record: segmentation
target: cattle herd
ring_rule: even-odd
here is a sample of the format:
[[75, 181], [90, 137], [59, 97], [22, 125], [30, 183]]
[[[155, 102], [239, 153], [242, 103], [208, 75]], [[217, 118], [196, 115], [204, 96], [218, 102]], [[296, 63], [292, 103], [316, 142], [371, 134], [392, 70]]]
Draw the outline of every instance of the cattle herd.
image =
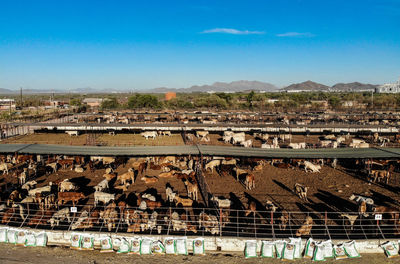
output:
[[90, 123], [117, 124], [151, 123], [151, 124], [172, 123], [191, 124], [195, 123], [206, 124], [230, 123], [235, 124], [255, 124], [310, 125], [316, 124], [329, 125], [347, 124], [356, 125], [371, 126], [375, 125], [396, 126], [399, 124], [399, 113], [383, 112], [356, 113], [350, 112], [346, 113], [324, 112], [307, 112], [303, 113], [291, 112], [247, 112], [243, 111], [233, 112], [229, 111], [223, 112], [198, 111], [196, 112], [180, 112], [176, 111], [170, 112], [157, 112], [135, 113], [124, 111], [126, 112], [113, 112], [89, 114], [80, 114], [75, 117], [78, 122]]
[[[346, 228], [336, 234], [352, 233], [356, 222], [365, 234], [372, 234], [377, 230], [373, 215], [384, 214], [383, 223], [390, 234], [398, 234], [399, 212], [395, 207], [374, 204], [374, 200], [355, 191], [347, 200], [358, 207], [358, 212], [330, 211], [320, 215], [316, 213], [292, 211], [272, 197], [267, 199], [257, 199], [248, 194], [245, 201], [228, 192], [251, 194], [258, 187], [257, 182], [261, 183], [263, 175], [271, 169], [305, 174], [310, 178], [320, 174], [325, 169], [334, 170], [340, 164], [344, 170], [347, 162], [334, 159], [279, 159], [179, 156], [121, 157], [47, 155], [32, 155], [11, 154], [1, 156], [0, 170], [2, 174], [0, 217], [2, 224], [46, 228], [77, 230], [100, 230], [114, 232], [195, 234], [201, 232], [205, 235], [214, 235], [263, 236], [296, 234], [298, 236], [309, 236], [312, 230], [315, 234], [326, 235], [326, 225]], [[395, 184], [392, 176], [397, 173], [399, 165], [396, 160], [383, 160], [357, 159], [350, 162], [357, 175], [364, 178], [365, 182], [394, 188]], [[287, 187], [297, 203], [309, 204], [313, 202], [309, 197], [309, 189], [313, 187], [294, 180], [294, 185]], [[227, 179], [236, 184], [236, 190], [226, 190], [220, 193], [212, 191], [215, 187], [207, 184], [207, 179]], [[226, 138], [235, 135], [225, 134]]]
[[[25, 154], [21, 153], [0, 154], [0, 222], [4, 225], [49, 229], [168, 234], [193, 234], [250, 237], [320, 236], [325, 237], [370, 238], [394, 236], [399, 234], [399, 199], [398, 194], [400, 165], [397, 159], [373, 158], [317, 158], [313, 159], [295, 158], [274, 158], [232, 157], [229, 153], [219, 156], [185, 155], [165, 156], [98, 156], [94, 155], [76, 156], [48, 154]], [[348, 114], [330, 114], [320, 113], [299, 115], [295, 113], [278, 114], [240, 113], [183, 113], [165, 114], [109, 113], [101, 114], [78, 115], [76, 121], [113, 124], [152, 123], [176, 123], [180, 124], [197, 123], [216, 125], [220, 123], [254, 124], [307, 125], [314, 124], [397, 125], [398, 116], [390, 113]], [[398, 135], [377, 133], [325, 133], [317, 135], [281, 133], [267, 133], [259, 131], [224, 131], [199, 129], [179, 133], [184, 143], [190, 145], [201, 144], [234, 146], [246, 148], [279, 149], [338, 148], [380, 148], [399, 141]], [[140, 131], [140, 136], [144, 142], [154, 142], [156, 138], [166, 140], [178, 132], [164, 129]], [[82, 131], [66, 130], [70, 138], [79, 136]], [[111, 131], [111, 137], [120, 132]]]

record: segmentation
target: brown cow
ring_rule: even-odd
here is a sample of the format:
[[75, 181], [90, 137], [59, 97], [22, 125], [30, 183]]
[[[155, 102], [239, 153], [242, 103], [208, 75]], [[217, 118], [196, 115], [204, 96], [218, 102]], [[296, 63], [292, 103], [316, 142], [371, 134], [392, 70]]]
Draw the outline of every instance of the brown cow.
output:
[[374, 213], [372, 214], [389, 214], [390, 216], [390, 220], [393, 221], [394, 224], [397, 224], [399, 221], [399, 217], [400, 211], [395, 208], [384, 206], [378, 206], [373, 209]]
[[48, 222], [52, 216], [54, 212], [52, 211], [38, 211], [28, 223], [29, 226], [34, 225], [48, 225]]
[[33, 160], [33, 155], [18, 155], [16, 159], [17, 164], [22, 163], [24, 162]]
[[14, 208], [9, 208], [5, 213], [4, 211], [3, 215], [1, 223], [8, 223], [11, 219], [13, 216], [15, 212], [16, 208], [12, 207]]
[[365, 215], [366, 215], [367, 207], [367, 205], [365, 201], [362, 201], [359, 206], [359, 209], [358, 210], [360, 214]]
[[154, 176], [145, 176], [140, 179], [145, 182], [147, 184], [154, 183], [158, 182], [158, 177]]
[[286, 230], [286, 227], [289, 221], [289, 215], [287, 211], [286, 210], [281, 212], [281, 215], [279, 219], [280, 220], [279, 223], [279, 229], [282, 230]]
[[69, 167], [71, 167], [71, 171], [73, 168], [73, 166], [75, 161], [72, 159], [63, 159], [65, 160], [60, 160], [59, 159], [58, 164], [60, 164], [63, 169], [65, 169]]
[[172, 171], [160, 173], [159, 176], [161, 178], [169, 178], [174, 176], [176, 172], [175, 170], [170, 170]]
[[251, 190], [251, 189], [255, 188], [255, 179], [254, 174], [250, 173], [246, 175], [245, 184], [247, 190]]
[[60, 205], [64, 204], [64, 202], [72, 201], [73, 205], [74, 206], [76, 205], [74, 204], [80, 200], [85, 198], [85, 196], [83, 193], [79, 192], [59, 192], [58, 195], [58, 205]]
[[296, 236], [300, 237], [301, 236], [305, 235], [309, 235], [313, 225], [313, 219], [309, 216], [307, 216], [305, 221], [303, 225], [296, 231]]
[[115, 173], [107, 173], [102, 176], [106, 179], [108, 180], [106, 181], [110, 181], [114, 178], [117, 177], [117, 174]]

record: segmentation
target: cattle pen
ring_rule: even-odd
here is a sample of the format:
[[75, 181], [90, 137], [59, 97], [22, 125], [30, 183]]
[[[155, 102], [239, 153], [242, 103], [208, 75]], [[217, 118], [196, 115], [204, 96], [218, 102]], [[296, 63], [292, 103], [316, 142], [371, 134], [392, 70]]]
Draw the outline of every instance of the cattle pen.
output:
[[[11, 227], [44, 230], [51, 232], [79, 232], [160, 236], [201, 236], [210, 238], [237, 239], [282, 239], [290, 237], [341, 240], [381, 240], [399, 238], [398, 212], [382, 212], [381, 218], [376, 218], [377, 213], [370, 211], [360, 212], [352, 202], [323, 190], [318, 190], [318, 198], [327, 204], [315, 203], [314, 199], [290, 202], [297, 205], [298, 211], [273, 198], [283, 194], [257, 193], [246, 190], [243, 198], [233, 191], [228, 194], [227, 190], [233, 186], [243, 187], [244, 181], [230, 177], [215, 176], [222, 171], [208, 173], [206, 165], [209, 160], [238, 160], [241, 165], [248, 161], [257, 162], [264, 160], [272, 161], [264, 171], [275, 173], [274, 161], [303, 160], [329, 160], [338, 159], [342, 161], [343, 168], [334, 171], [346, 176], [350, 173], [345, 167], [345, 163], [353, 163], [357, 160], [371, 161], [388, 160], [397, 162], [400, 158], [400, 148], [371, 148], [355, 149], [349, 148], [327, 149], [267, 149], [201, 145], [129, 147], [79, 146], [34, 144], [0, 144], [0, 155], [31, 159], [40, 155], [42, 160], [54, 160], [58, 156], [65, 160], [69, 157], [80, 160], [88, 160], [92, 157], [128, 158], [143, 159], [156, 157], [184, 157], [197, 161], [195, 171], [201, 197], [189, 207], [182, 204], [170, 202], [158, 189], [165, 181], [155, 189], [151, 190], [157, 201], [166, 201], [155, 208], [143, 210], [138, 199], [142, 199], [137, 191], [145, 192], [148, 188], [145, 184], [132, 182], [129, 192], [119, 192], [111, 187], [118, 195], [114, 203], [98, 205], [94, 202], [92, 186], [86, 186], [91, 181], [98, 182], [102, 175], [89, 172], [89, 166], [85, 173], [70, 179], [85, 195], [83, 200], [77, 204], [57, 202], [49, 207], [33, 202], [12, 201], [12, 205], [0, 212], [1, 224]], [[71, 171], [64, 168], [49, 176], [44, 173], [38, 182], [43, 186], [54, 179], [59, 182], [73, 175], [71, 166]], [[285, 192], [288, 197], [296, 195], [279, 176], [271, 181]], [[367, 184], [396, 191], [396, 187], [386, 183], [362, 180]], [[220, 196], [228, 197], [232, 203], [229, 208], [221, 207], [217, 202]], [[68, 207], [68, 217], [54, 218], [55, 213]], [[216, 181], [235, 182], [216, 190]], [[269, 208], [259, 202], [259, 196], [269, 197]], [[373, 189], [374, 199], [389, 199]], [[108, 217], [100, 216], [100, 212], [104, 213], [110, 210], [115, 210], [116, 214]], [[171, 183], [178, 189], [178, 183], [175, 178]], [[285, 170], [286, 172], [300, 174], [297, 170]], [[324, 173], [331, 173], [331, 168], [324, 168]], [[396, 197], [392, 197], [392, 203], [397, 204]], [[121, 200], [130, 204], [120, 205]], [[248, 201], [247, 205], [242, 201], [245, 197]], [[57, 196], [57, 190], [52, 192]], [[224, 189], [225, 193], [218, 193]]]

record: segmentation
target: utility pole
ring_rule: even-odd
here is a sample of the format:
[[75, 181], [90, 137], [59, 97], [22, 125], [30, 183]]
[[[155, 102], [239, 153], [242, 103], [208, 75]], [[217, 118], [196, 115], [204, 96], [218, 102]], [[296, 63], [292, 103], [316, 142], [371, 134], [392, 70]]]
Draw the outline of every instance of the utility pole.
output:
[[373, 98], [374, 91], [371, 92], [372, 100], [372, 110], [374, 107], [374, 96]]
[[22, 91], [22, 87], [20, 87], [20, 105], [22, 110], [23, 104], [23, 98]]

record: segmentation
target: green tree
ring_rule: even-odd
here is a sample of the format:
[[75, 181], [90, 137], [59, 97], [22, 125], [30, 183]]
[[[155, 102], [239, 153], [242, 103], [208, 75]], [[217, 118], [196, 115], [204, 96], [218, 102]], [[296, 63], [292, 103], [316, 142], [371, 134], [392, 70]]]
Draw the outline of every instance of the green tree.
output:
[[332, 96], [328, 99], [328, 101], [329, 105], [333, 108], [336, 108], [340, 106], [341, 100], [338, 96], [334, 95]]
[[75, 106], [80, 106], [82, 103], [82, 99], [78, 98], [74, 98], [70, 100], [70, 105]]
[[191, 109], [195, 107], [193, 105], [189, 100], [185, 99], [187, 100], [180, 98], [175, 98], [171, 99], [165, 103], [168, 108], [173, 109]]
[[162, 104], [158, 99], [156, 96], [147, 94], [135, 94], [135, 95], [128, 98], [128, 107], [131, 109], [147, 108], [160, 109], [162, 108]]
[[102, 103], [101, 105], [101, 109], [115, 109], [119, 107], [119, 104], [116, 98], [114, 97], [110, 97], [112, 98], [105, 98]]
[[255, 94], [255, 93], [256, 92], [252, 91], [246, 96], [247, 103], [248, 103], [250, 108], [253, 108], [253, 102]]

